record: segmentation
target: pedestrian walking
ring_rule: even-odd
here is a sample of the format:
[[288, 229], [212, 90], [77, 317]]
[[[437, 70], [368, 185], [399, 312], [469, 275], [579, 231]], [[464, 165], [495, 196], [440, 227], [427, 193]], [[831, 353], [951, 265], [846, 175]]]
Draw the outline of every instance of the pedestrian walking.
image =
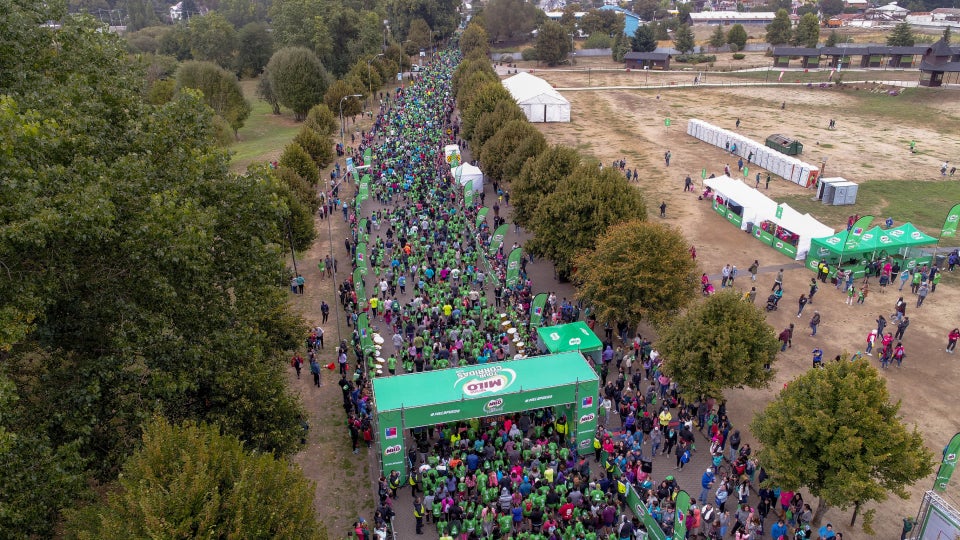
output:
[[792, 347], [792, 337], [794, 326], [792, 322], [787, 328], [786, 328], [779, 334], [778, 339], [781, 343], [781, 352], [784, 352], [788, 347]]
[[903, 287], [910, 277], [910, 269], [904, 269], [899, 276], [900, 282], [900, 286], [897, 291], [902, 291]]
[[898, 368], [902, 366], [902, 362], [905, 357], [905, 350], [901, 342], [897, 342], [895, 349], [894, 347], [893, 357], [896, 362]]
[[728, 284], [730, 277], [730, 265], [728, 264], [722, 268], [721, 273], [721, 288], [726, 288]]
[[748, 270], [751, 275], [751, 281], [756, 281], [757, 276], [759, 269], [759, 263], [756, 259], [748, 269]]
[[424, 516], [426, 512], [425, 507], [418, 496], [414, 500], [414, 509], [413, 511], [416, 522], [416, 529], [415, 531], [417, 535], [423, 535], [423, 526]]
[[783, 274], [783, 268], [779, 269], [779, 270], [775, 279], [773, 287], [772, 286], [771, 291], [782, 290]]
[[809, 325], [811, 329], [811, 337], [816, 336], [818, 327], [821, 321], [821, 317], [818, 311], [815, 310], [813, 315], [811, 318]]
[[876, 341], [876, 339], [879, 334], [874, 328], [868, 335], [866, 341], [866, 346], [865, 351], [868, 356], [872, 356], [872, 351]]
[[808, 299], [809, 303], [812, 304], [814, 296], [819, 289], [816, 278], [811, 278], [809, 290]]
[[954, 328], [948, 335], [948, 344], [946, 350], [946, 352], [953, 354], [958, 340], [960, 340], [960, 328]]
[[905, 331], [909, 325], [909, 317], [905, 317], [897, 324], [897, 331], [895, 334], [894, 339], [898, 340], [902, 340], [904, 335]]
[[769, 186], [771, 179], [771, 175], [768, 173], [767, 172], [765, 184], [765, 189], [769, 190]]
[[660, 211], [660, 217], [663, 218], [665, 217], [666, 209], [667, 209], [667, 205], [665, 201], [663, 201], [659, 207]]
[[929, 286], [927, 282], [922, 282], [919, 286], [917, 293], [917, 303], [916, 307], [919, 308], [921, 307], [929, 291]]
[[329, 305], [325, 301], [321, 301], [321, 311], [322, 319], [321, 323], [323, 324], [327, 323], [329, 315], [330, 309]]
[[800, 318], [805, 307], [809, 301], [805, 294], [801, 294], [798, 300], [798, 311], [797, 318]]
[[303, 360], [299, 354], [295, 354], [292, 358], [291, 362], [291, 366], [295, 368], [297, 379], [300, 379], [302, 364], [303, 366]]
[[670, 150], [667, 150], [664, 155], [665, 163], [668, 168], [670, 164], [670, 160], [672, 156]]
[[319, 364], [315, 358], [311, 358], [310, 363], [310, 370], [313, 377], [314, 384], [317, 388], [321, 386], [320, 372], [320, 368]]

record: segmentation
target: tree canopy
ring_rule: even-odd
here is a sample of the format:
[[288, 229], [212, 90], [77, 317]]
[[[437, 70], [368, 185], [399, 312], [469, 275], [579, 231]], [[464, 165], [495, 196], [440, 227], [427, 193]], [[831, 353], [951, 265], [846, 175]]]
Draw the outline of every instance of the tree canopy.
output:
[[896, 25], [887, 39], [887, 45], [892, 46], [914, 46], [915, 42], [915, 38], [910, 23], [904, 21]]
[[763, 367], [771, 365], [778, 350], [778, 341], [773, 328], [768, 324], [762, 311], [753, 304], [742, 300], [739, 293], [723, 291], [708, 298], [662, 328], [659, 349], [664, 359], [664, 370], [678, 385], [682, 394], [692, 400], [703, 396], [722, 399], [724, 389], [747, 386], [755, 388], [765, 387], [772, 378], [774, 372]]
[[571, 40], [563, 26], [556, 22], [552, 21], [547, 21], [541, 27], [536, 39], [535, 46], [538, 60], [550, 66], [554, 66], [561, 63], [566, 60], [569, 53], [572, 49], [572, 44]]
[[643, 25], [638, 25], [631, 40], [631, 50], [638, 52], [653, 52], [658, 46], [654, 30], [650, 25], [642, 24]]
[[573, 279], [578, 286], [577, 296], [589, 302], [594, 307], [597, 320], [615, 322], [627, 322], [634, 325], [642, 319], [662, 322], [684, 307], [695, 297], [699, 276], [695, 262], [688, 253], [688, 243], [680, 232], [665, 225], [638, 220], [631, 220], [608, 228], [597, 241], [595, 249], [581, 252], [573, 262], [576, 269]]
[[523, 227], [529, 225], [539, 203], [547, 196], [553, 193], [559, 184], [581, 164], [581, 157], [575, 149], [566, 146], [557, 145], [544, 149], [540, 155], [524, 164], [516, 180], [511, 183], [510, 189], [513, 208], [512, 220]]
[[[646, 215], [646, 205], [642, 194], [627, 182], [622, 173], [609, 167], [599, 171], [595, 164], [580, 166], [557, 186], [556, 190], [541, 201], [529, 223], [534, 236], [528, 247], [533, 252], [554, 262], [558, 274], [562, 277], [570, 276], [574, 258], [581, 250], [594, 248], [597, 240], [610, 225], [633, 219], [644, 219]], [[565, 224], [559, 228], [558, 223]]]
[[731, 44], [737, 50], [743, 50], [746, 44], [748, 37], [746, 30], [742, 24], [737, 23], [737, 24], [732, 25], [727, 34], [727, 43]]
[[106, 501], [70, 514], [67, 527], [71, 536], [82, 540], [103, 538], [212, 537], [311, 539], [320, 540], [325, 537], [315, 517], [312, 505], [304, 502], [312, 500], [314, 488], [299, 469], [269, 454], [251, 453], [237, 437], [221, 434], [218, 427], [190, 422], [176, 427], [160, 416], [144, 428], [141, 446], [124, 464], [118, 491], [109, 494]]
[[885, 379], [865, 360], [828, 362], [822, 369], [812, 369], [791, 381], [765, 409], [757, 413], [751, 425], [751, 430], [761, 444], [758, 456], [769, 476], [769, 484], [788, 490], [806, 489], [819, 500], [813, 519], [814, 526], [818, 526], [823, 515], [829, 507], [845, 508], [872, 501], [884, 501], [890, 492], [905, 500], [908, 496], [905, 488], [932, 472], [932, 457], [916, 427], [909, 429], [899, 414], [900, 402], [891, 402]]
[[488, 139], [481, 150], [480, 158], [485, 167], [487, 176], [499, 181], [509, 181], [516, 177], [527, 159], [536, 156], [546, 148], [546, 140], [540, 131], [524, 118], [507, 122]]
[[776, 13], [773, 21], [766, 26], [766, 41], [773, 45], [781, 45], [791, 42], [793, 34], [792, 22], [786, 9], [779, 9]]
[[716, 49], [724, 46], [727, 42], [727, 36], [724, 32], [721, 24], [718, 24], [715, 28], [714, 32], [711, 35], [709, 42], [710, 46]]
[[489, 53], [489, 38], [485, 29], [480, 24], [472, 23], [467, 26], [460, 38], [460, 48], [465, 58], [470, 58], [475, 56], [479, 56], [485, 58]]
[[189, 61], [182, 63], [177, 72], [177, 89], [190, 88], [198, 90], [202, 93], [204, 102], [217, 114], [227, 122], [233, 130], [235, 137], [237, 132], [244, 124], [252, 109], [250, 104], [244, 97], [241, 89], [234, 75], [212, 63], [208, 62]]
[[676, 30], [674, 41], [674, 45], [677, 50], [681, 52], [681, 54], [694, 51], [695, 47], [695, 37], [693, 32], [689, 25], [683, 24]]
[[292, 110], [298, 120], [303, 120], [311, 107], [321, 102], [329, 84], [327, 72], [315, 54], [305, 47], [289, 47], [277, 51], [271, 58], [266, 68], [266, 75], [270, 80], [272, 89], [279, 103]]
[[799, 46], [811, 48], [816, 47], [819, 40], [820, 25], [817, 15], [813, 13], [807, 13], [801, 17], [793, 36], [792, 43]]
[[483, 18], [486, 32], [493, 41], [512, 40], [525, 37], [536, 28], [541, 18], [545, 16], [535, 3], [524, 0], [490, 0], [483, 9]]

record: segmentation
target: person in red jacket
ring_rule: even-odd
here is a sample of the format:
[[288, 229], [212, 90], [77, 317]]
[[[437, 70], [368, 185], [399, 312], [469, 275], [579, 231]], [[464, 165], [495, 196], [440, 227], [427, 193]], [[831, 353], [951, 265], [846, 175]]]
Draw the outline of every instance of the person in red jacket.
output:
[[945, 352], [953, 353], [956, 346], [958, 340], [960, 340], [960, 328], [955, 328], [948, 334], [948, 344]]

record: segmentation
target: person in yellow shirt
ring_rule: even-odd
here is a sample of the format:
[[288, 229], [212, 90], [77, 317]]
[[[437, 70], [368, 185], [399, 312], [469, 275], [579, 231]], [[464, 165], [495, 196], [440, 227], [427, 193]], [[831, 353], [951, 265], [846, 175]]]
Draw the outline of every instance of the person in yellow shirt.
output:
[[371, 311], [371, 317], [376, 319], [377, 314], [377, 310], [379, 305], [379, 301], [377, 297], [373, 296], [375, 297], [370, 298], [369, 302]]
[[662, 430], [666, 430], [670, 423], [672, 419], [672, 415], [668, 409], [665, 407], [659, 415], [659, 423]]

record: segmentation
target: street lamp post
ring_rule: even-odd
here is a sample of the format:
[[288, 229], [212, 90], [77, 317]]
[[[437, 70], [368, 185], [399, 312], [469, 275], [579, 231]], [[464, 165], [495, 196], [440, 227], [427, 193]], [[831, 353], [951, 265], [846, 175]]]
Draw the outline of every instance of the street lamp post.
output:
[[[335, 296], [338, 290], [337, 287], [337, 277], [332, 235], [332, 221], [334, 213], [332, 212], [327, 216], [328, 232], [328, 239], [330, 262], [330, 268], [332, 272], [332, 277]], [[340, 304], [340, 298], [336, 297], [334, 300], [336, 325], [338, 342], [338, 347], [340, 342], [342, 342]], [[339, 186], [340, 182], [334, 184], [333, 180], [330, 180], [330, 190], [328, 194], [332, 202], [334, 192]]]
[[371, 98], [373, 94], [372, 86], [371, 71], [371, 62], [377, 58], [384, 56], [384, 53], [380, 53], [375, 56], [367, 60], [368, 70], [368, 84], [370, 92]]
[[356, 98], [363, 97], [362, 94], [353, 94], [349, 95], [346, 95], [341, 98], [339, 102], [339, 112], [341, 124], [341, 131], [340, 135], [341, 141], [341, 148], [345, 149], [344, 142], [344, 126], [343, 107], [343, 103], [345, 99], [352, 98]]

